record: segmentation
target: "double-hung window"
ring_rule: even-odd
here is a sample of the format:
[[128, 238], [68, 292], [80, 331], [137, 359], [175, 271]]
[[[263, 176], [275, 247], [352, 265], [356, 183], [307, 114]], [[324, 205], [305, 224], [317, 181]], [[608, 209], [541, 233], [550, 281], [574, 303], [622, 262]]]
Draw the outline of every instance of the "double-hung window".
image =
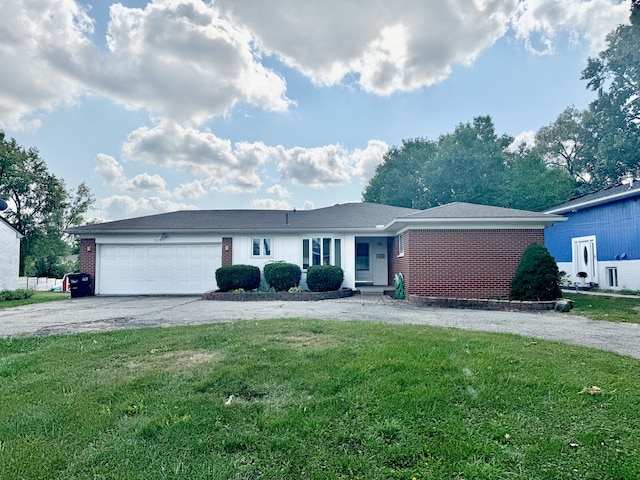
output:
[[252, 238], [252, 257], [271, 257], [271, 250], [272, 238]]

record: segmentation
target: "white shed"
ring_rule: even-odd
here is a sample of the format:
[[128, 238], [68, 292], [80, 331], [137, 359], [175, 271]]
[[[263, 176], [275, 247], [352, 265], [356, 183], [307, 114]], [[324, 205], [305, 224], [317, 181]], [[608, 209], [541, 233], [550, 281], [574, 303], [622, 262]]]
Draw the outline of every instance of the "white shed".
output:
[[20, 250], [20, 240], [23, 236], [7, 222], [4, 218], [0, 216], [0, 290], [13, 290], [17, 289], [18, 283]]

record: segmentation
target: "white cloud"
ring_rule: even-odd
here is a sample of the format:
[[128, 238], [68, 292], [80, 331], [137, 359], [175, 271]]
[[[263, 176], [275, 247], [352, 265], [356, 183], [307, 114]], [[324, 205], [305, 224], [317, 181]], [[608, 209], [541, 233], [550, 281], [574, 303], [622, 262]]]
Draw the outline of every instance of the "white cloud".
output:
[[43, 0], [36, 2], [27, 2], [19, 0], [3, 0], [0, 22], [0, 63], [3, 73], [0, 77], [0, 127], [16, 128], [25, 127], [36, 127], [40, 125], [39, 112], [50, 111], [63, 104], [72, 104], [87, 87], [76, 70], [75, 62], [91, 64], [98, 52], [86, 36], [93, 31], [93, 23], [85, 9], [72, 0]]
[[292, 210], [292, 207], [290, 203], [284, 200], [264, 199], [256, 199], [251, 202], [250, 206], [252, 209], [271, 210]]
[[218, 0], [215, 4], [239, 24], [244, 24], [251, 30], [265, 50], [277, 56], [286, 64], [299, 70], [319, 85], [333, 85], [341, 82], [350, 73], [355, 74], [361, 87], [366, 91], [380, 95], [387, 95], [399, 91], [410, 91], [434, 84], [447, 77], [455, 65], [469, 65], [482, 52], [513, 28], [518, 38], [532, 49], [531, 36], [540, 36], [546, 51], [550, 52], [557, 33], [568, 32], [575, 37], [587, 39], [594, 48], [601, 46], [605, 34], [628, 17], [628, 4], [617, 0], [569, 0], [562, 2], [555, 0], [455, 0], [443, 1], [405, 0], [401, 2], [346, 2], [339, 0], [300, 3], [293, 0], [275, 0], [268, 2], [261, 0]]
[[619, 24], [628, 23], [629, 13], [629, 3], [612, 0], [565, 0], [561, 2], [554, 0], [529, 0], [520, 3], [517, 15], [513, 18], [512, 25], [518, 38], [524, 40], [526, 47], [533, 52], [543, 54], [555, 52], [555, 40], [560, 32], [568, 32], [575, 42], [584, 41], [588, 42], [591, 53], [595, 54], [604, 48], [606, 35]]
[[106, 220], [113, 220], [141, 216], [180, 210], [193, 210], [198, 208], [192, 205], [164, 200], [157, 197], [141, 198], [135, 199], [126, 195], [115, 195], [103, 199], [100, 203], [100, 217]]
[[302, 210], [312, 210], [316, 207], [315, 206], [314, 202], [308, 200], [304, 202]]
[[198, 180], [191, 182], [182, 184], [173, 191], [174, 196], [179, 199], [195, 199], [200, 198], [206, 195], [207, 191], [203, 188], [202, 183]]
[[522, 132], [516, 136], [511, 144], [506, 148], [510, 151], [517, 151], [521, 144], [525, 144], [528, 148], [535, 147], [535, 132], [531, 130], [527, 130]]
[[213, 134], [167, 122], [164, 122], [152, 128], [142, 127], [131, 133], [122, 148], [123, 159], [143, 161], [157, 166], [185, 170], [200, 180], [203, 185], [210, 189], [232, 193], [253, 192], [257, 191], [263, 183], [257, 172], [257, 168], [268, 160], [272, 155], [277, 154], [277, 149], [266, 146], [260, 142], [254, 143], [237, 143], [233, 146], [230, 141], [221, 139]]
[[387, 152], [389, 148], [386, 142], [378, 140], [370, 140], [367, 147], [364, 150], [356, 149], [352, 152], [351, 157], [354, 164], [354, 173], [359, 176], [361, 183], [366, 184], [374, 175], [377, 166], [383, 162], [384, 156]]
[[100, 90], [131, 108], [144, 108], [162, 117], [198, 123], [225, 112], [238, 102], [244, 101], [268, 110], [285, 111], [291, 103], [285, 96], [286, 85], [283, 79], [262, 65], [250, 32], [223, 19], [214, 5], [198, 0], [156, 0], [146, 5], [144, 9], [126, 7], [119, 3], [111, 5], [107, 41], [110, 54], [108, 58], [110, 74], [106, 75], [101, 71], [93, 79]]
[[314, 188], [322, 188], [343, 185], [350, 181], [350, 170], [349, 159], [346, 152], [339, 145], [328, 145], [323, 147], [311, 148], [296, 147], [291, 149], [281, 151], [282, 155], [278, 167], [282, 177], [296, 183], [310, 186]]
[[96, 157], [96, 166], [94, 167], [94, 171], [107, 185], [116, 186], [120, 185], [126, 180], [123, 169], [119, 162], [114, 157], [104, 154], [98, 154]]
[[286, 188], [279, 184], [277, 184], [272, 186], [267, 189], [267, 193], [268, 193], [275, 196], [279, 198], [287, 198], [291, 197], [291, 192], [289, 192]]

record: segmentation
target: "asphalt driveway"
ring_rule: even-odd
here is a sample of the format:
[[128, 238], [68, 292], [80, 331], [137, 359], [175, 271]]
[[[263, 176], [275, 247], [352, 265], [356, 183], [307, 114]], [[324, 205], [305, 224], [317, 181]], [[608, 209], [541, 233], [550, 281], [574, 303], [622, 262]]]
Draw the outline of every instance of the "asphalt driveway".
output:
[[417, 307], [381, 296], [360, 295], [344, 299], [313, 302], [235, 302], [205, 301], [193, 296], [135, 297], [85, 297], [0, 310], [0, 337], [98, 332], [119, 329], [203, 324], [248, 319], [258, 320], [272, 318], [307, 318], [368, 321], [430, 325], [490, 332], [513, 333], [536, 338], [592, 347], [640, 358], [640, 325], [590, 320], [582, 317], [556, 313], [534, 313], [500, 312]]

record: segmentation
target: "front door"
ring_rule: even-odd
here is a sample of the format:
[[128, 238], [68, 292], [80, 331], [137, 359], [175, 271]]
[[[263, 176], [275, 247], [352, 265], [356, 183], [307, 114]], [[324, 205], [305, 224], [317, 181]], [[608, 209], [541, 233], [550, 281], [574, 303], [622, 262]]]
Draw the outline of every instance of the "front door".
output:
[[356, 239], [356, 282], [361, 283], [367, 283], [373, 285], [388, 285], [388, 266], [387, 237], [371, 237], [369, 238], [360, 238]]
[[572, 239], [572, 248], [574, 276], [579, 282], [592, 283], [598, 283], [597, 255], [596, 244], [596, 236], [589, 236], [587, 237], [578, 237]]

